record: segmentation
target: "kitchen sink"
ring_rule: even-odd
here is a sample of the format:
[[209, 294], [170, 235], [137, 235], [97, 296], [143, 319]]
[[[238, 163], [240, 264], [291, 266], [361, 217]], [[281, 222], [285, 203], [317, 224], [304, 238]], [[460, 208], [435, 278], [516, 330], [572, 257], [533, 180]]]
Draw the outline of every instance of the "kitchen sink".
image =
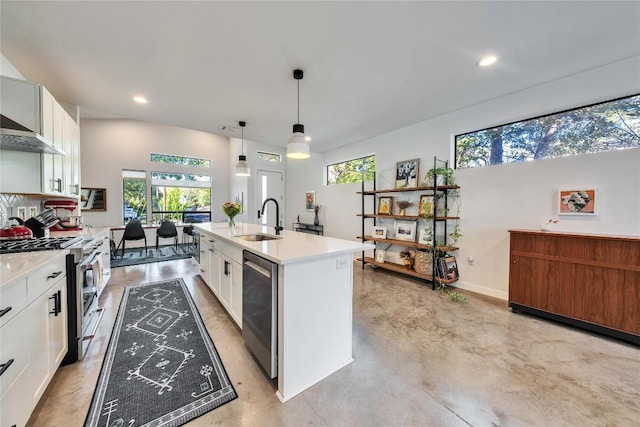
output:
[[256, 234], [252, 234], [236, 235], [235, 237], [242, 239], [246, 241], [264, 241], [280, 239], [283, 237], [264, 234], [258, 234], [260, 233]]

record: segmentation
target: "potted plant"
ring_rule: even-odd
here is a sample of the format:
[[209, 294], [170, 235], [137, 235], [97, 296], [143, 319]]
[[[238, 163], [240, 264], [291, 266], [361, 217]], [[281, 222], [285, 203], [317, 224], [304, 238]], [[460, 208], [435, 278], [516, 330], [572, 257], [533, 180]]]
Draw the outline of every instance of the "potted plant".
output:
[[451, 168], [439, 166], [435, 168], [430, 169], [425, 176], [425, 181], [426, 179], [428, 185], [434, 185], [434, 178], [437, 177], [436, 185], [456, 185], [455, 178], [455, 171]]
[[401, 200], [396, 202], [400, 210], [400, 211], [399, 215], [403, 216], [406, 215], [406, 208], [407, 208], [413, 205], [413, 203], [405, 200]]

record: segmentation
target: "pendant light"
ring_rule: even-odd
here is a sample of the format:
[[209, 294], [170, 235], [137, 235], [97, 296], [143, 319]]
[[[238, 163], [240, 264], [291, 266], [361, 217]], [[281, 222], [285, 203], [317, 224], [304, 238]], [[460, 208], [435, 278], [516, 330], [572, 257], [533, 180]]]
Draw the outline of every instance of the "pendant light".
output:
[[239, 156], [239, 160], [235, 168], [235, 176], [250, 176], [250, 169], [247, 163], [246, 159], [246, 155], [244, 155], [244, 139], [243, 132], [245, 125], [246, 127], [246, 122], [240, 120], [239, 125], [242, 131], [242, 154]]
[[293, 70], [293, 76], [298, 82], [298, 123], [293, 125], [293, 134], [289, 139], [287, 146], [287, 157], [294, 159], [306, 159], [310, 157], [310, 148], [304, 134], [304, 125], [300, 124], [299, 105], [300, 107], [299, 96], [299, 89], [300, 81], [303, 77], [303, 71], [299, 69]]

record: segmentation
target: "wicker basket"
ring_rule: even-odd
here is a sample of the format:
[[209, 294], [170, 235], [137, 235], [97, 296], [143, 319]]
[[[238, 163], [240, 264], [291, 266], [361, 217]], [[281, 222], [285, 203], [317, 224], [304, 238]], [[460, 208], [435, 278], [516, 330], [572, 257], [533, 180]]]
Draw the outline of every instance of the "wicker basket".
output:
[[432, 270], [432, 256], [430, 252], [416, 251], [414, 266], [414, 270], [418, 273], [423, 274], [431, 274]]

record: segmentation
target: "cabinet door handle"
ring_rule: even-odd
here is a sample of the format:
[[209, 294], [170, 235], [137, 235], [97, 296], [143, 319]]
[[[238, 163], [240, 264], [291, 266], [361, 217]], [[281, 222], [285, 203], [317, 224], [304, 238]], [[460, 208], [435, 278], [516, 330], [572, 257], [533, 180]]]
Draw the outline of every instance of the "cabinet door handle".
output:
[[62, 311], [61, 302], [61, 290], [58, 290], [57, 292], [56, 307], [56, 311], [57, 311], [55, 315], [57, 316]]
[[58, 315], [61, 311], [61, 291], [59, 290], [50, 297], [49, 296], [49, 300], [54, 300], [54, 306], [53, 311], [49, 312], [49, 314], [53, 314], [57, 317]]
[[0, 376], [5, 372], [14, 361], [14, 359], [11, 359], [6, 362], [7, 363], [1, 364], [0, 365]]
[[62, 192], [62, 179], [58, 179], [54, 180], [57, 182], [57, 190], [58, 192]]
[[13, 309], [12, 308], [10, 305], [9, 307], [5, 308], [0, 311], [0, 317], [4, 316], [6, 314]]
[[228, 276], [229, 274], [228, 265], [229, 267], [229, 262], [225, 260], [224, 263], [224, 272], [225, 276]]
[[51, 274], [52, 275], [47, 276], [47, 279], [52, 279], [56, 278], [62, 274], [62, 271], [58, 271]]

